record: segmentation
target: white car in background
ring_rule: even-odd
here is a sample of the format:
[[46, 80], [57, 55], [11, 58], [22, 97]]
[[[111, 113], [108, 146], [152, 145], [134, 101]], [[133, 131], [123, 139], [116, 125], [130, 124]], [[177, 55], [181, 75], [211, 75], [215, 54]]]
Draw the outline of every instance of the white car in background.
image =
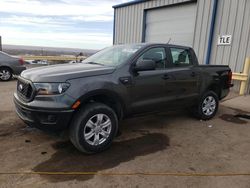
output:
[[26, 63], [31, 64], [37, 64], [44, 65], [48, 65], [48, 61], [46, 60], [26, 60]]

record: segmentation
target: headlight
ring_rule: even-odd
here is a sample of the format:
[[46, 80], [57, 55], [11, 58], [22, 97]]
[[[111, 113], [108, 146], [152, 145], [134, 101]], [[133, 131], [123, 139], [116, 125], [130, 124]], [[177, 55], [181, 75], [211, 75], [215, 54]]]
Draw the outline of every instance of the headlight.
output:
[[69, 88], [70, 84], [68, 83], [34, 83], [35, 87], [36, 87], [37, 95], [52, 95], [61, 94], [63, 93]]

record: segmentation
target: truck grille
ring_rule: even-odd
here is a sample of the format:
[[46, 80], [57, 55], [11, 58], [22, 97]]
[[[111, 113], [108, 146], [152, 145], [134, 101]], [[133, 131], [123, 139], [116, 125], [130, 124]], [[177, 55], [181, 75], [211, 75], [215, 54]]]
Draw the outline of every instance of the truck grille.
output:
[[33, 88], [30, 82], [26, 80], [19, 78], [18, 77], [17, 88], [17, 92], [19, 96], [23, 99], [27, 101], [27, 100], [31, 100], [32, 98], [33, 92]]

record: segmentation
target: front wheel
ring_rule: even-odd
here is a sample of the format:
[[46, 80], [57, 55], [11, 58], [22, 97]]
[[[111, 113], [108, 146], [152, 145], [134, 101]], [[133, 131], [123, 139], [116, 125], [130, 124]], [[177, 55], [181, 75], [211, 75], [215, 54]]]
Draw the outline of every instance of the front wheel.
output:
[[72, 123], [70, 127], [70, 139], [77, 149], [85, 153], [95, 153], [100, 152], [108, 148], [111, 144], [117, 132], [118, 128], [118, 121], [116, 113], [108, 106], [104, 104], [100, 103], [89, 103], [84, 108], [80, 109], [74, 117]]
[[207, 91], [200, 99], [198, 105], [193, 108], [193, 114], [198, 118], [204, 120], [208, 120], [214, 117], [215, 116], [218, 109], [219, 104], [219, 100], [217, 94], [212, 91]]

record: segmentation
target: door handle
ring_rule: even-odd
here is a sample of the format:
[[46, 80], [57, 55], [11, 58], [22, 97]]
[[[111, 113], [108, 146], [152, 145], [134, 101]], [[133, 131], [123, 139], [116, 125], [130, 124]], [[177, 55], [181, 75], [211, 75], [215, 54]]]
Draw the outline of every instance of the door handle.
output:
[[195, 77], [196, 75], [195, 71], [194, 73], [193, 71], [191, 74], [191, 77]]
[[127, 85], [132, 83], [131, 77], [120, 77], [119, 79], [122, 84]]
[[164, 74], [162, 77], [162, 79], [166, 80], [170, 78], [168, 74]]

